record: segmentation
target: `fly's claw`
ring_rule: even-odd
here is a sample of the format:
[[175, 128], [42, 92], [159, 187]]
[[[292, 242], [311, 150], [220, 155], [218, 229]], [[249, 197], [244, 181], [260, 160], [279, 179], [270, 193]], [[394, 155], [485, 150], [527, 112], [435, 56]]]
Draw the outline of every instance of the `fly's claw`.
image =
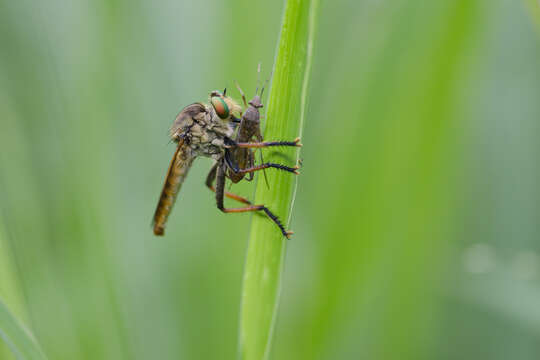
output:
[[290, 236], [294, 234], [294, 232], [292, 231], [286, 231], [284, 235], [285, 235], [288, 240], [290, 240]]
[[296, 175], [297, 175], [301, 174], [296, 170], [298, 170], [301, 168], [297, 165], [293, 167], [294, 171], [292, 172]]
[[298, 137], [294, 140], [295, 146], [300, 147], [304, 146], [302, 145], [304, 144], [300, 143], [300, 137]]

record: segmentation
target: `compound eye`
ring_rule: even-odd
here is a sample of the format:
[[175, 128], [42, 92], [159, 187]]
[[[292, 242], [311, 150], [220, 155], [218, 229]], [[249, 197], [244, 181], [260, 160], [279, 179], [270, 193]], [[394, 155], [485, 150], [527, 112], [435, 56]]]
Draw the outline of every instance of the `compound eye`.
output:
[[229, 117], [230, 112], [228, 106], [222, 97], [217, 96], [213, 96], [212, 98], [211, 96], [211, 103], [216, 113], [221, 119], [225, 119]]

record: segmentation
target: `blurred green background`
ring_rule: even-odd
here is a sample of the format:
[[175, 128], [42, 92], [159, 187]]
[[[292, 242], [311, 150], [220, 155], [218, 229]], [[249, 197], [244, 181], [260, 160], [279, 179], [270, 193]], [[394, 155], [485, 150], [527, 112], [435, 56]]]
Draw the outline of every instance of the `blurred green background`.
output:
[[[281, 301], [272, 359], [537, 359], [540, 355], [540, 192], [537, 185], [540, 179], [540, 34], [524, 2], [505, 0], [339, 0], [321, 2], [302, 149], [303, 164], [291, 227], [296, 235], [288, 244]], [[231, 86], [236, 78], [249, 96], [254, 92], [257, 62], [262, 61], [263, 77], [269, 77], [284, 4], [280, 1], [129, 1], [3, 0], [0, 7], [0, 298], [33, 332], [50, 359], [235, 359], [241, 283], [250, 216], [220, 214], [203, 182], [211, 163], [209, 159], [198, 159], [181, 192], [164, 238], [154, 238], [149, 224], [174, 147], [166, 134], [177, 112], [190, 102], [205, 100], [210, 90]], [[240, 184], [231, 189], [251, 197], [252, 184]], [[12, 359], [7, 348], [0, 348], [0, 359]]]

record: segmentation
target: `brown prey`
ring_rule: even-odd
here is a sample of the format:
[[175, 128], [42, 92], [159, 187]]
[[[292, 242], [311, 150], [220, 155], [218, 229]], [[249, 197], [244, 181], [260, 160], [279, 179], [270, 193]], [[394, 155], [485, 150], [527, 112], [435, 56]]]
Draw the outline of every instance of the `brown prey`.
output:
[[[262, 163], [256, 166], [254, 163], [253, 149], [275, 146], [301, 146], [299, 137], [291, 142], [263, 142], [263, 138], [260, 130], [260, 116], [259, 109], [263, 107], [261, 101], [261, 97], [264, 91], [264, 86], [261, 90], [261, 94], [257, 94], [257, 89], [254, 97], [249, 102], [249, 106], [247, 106], [245, 96], [243, 92], [237, 84], [238, 89], [241, 94], [246, 110], [242, 117], [238, 127], [235, 141], [226, 138], [226, 147], [223, 158], [218, 160], [209, 173], [207, 177], [206, 184], [210, 189], [216, 193], [216, 197], [217, 207], [222, 211], [228, 213], [238, 212], [261, 211], [265, 213], [279, 228], [283, 235], [289, 238], [292, 232], [285, 229], [279, 218], [275, 215], [264, 205], [252, 205], [250, 201], [245, 198], [224, 191], [226, 176], [234, 183], [238, 183], [247, 174], [252, 176], [253, 172], [270, 168], [274, 168], [297, 174], [298, 167], [289, 167], [281, 164], [271, 163]], [[228, 197], [248, 205], [240, 208], [224, 208], [224, 196]], [[249, 143], [255, 137], [259, 142]], [[216, 187], [212, 186], [216, 179]]]

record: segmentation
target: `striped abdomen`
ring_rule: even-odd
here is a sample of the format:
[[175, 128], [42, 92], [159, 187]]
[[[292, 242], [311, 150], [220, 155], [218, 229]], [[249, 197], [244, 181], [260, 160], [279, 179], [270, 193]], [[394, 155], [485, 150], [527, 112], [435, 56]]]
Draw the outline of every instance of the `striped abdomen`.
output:
[[189, 146], [184, 146], [181, 140], [177, 148], [169, 167], [163, 188], [159, 200], [153, 219], [153, 230], [155, 235], [163, 235], [166, 222], [171, 211], [180, 188], [191, 166], [194, 159], [191, 153]]

